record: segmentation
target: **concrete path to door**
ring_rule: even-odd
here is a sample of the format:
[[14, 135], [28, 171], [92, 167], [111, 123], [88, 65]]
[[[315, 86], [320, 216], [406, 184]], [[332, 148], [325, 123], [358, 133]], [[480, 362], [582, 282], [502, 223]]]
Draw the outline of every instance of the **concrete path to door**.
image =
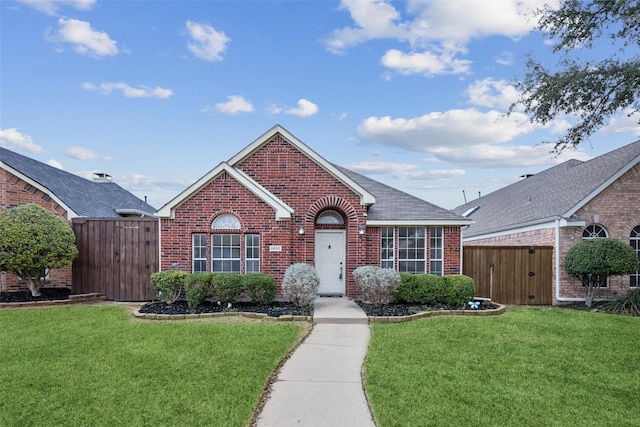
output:
[[344, 297], [317, 297], [314, 303], [314, 326], [311, 332], [285, 363], [278, 374], [269, 397], [256, 422], [256, 427], [287, 427], [291, 426], [320, 427], [375, 427], [362, 384], [361, 369], [367, 350], [370, 337], [370, 330], [367, 316], [354, 302]]

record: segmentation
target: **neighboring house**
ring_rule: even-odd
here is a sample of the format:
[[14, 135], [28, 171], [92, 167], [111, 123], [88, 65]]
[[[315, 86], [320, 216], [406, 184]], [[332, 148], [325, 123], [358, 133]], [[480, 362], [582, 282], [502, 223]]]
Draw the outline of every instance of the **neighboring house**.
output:
[[[503, 247], [513, 250], [519, 247], [548, 247], [552, 252], [550, 271], [542, 292], [549, 292], [554, 304], [584, 300], [584, 292], [580, 282], [566, 275], [563, 266], [564, 256], [570, 248], [583, 239], [603, 237], [612, 237], [629, 244], [640, 254], [640, 140], [588, 161], [570, 160], [534, 175], [528, 175], [511, 185], [458, 207], [454, 211], [474, 221], [463, 233], [465, 256], [470, 246]], [[605, 298], [623, 294], [640, 286], [640, 272], [628, 276], [610, 278], [608, 286], [599, 296]], [[492, 269], [504, 269], [515, 271], [520, 267], [514, 265], [500, 266], [499, 261], [491, 261], [492, 279], [499, 276]], [[517, 287], [527, 285], [522, 283], [493, 283], [493, 285]], [[524, 277], [536, 277], [535, 271], [525, 272]], [[474, 265], [477, 275], [485, 266]], [[511, 295], [518, 294], [516, 288]]]
[[412, 273], [457, 274], [461, 272], [461, 227], [470, 223], [468, 219], [331, 163], [324, 159], [285, 129], [277, 125], [250, 144], [226, 162], [222, 162], [157, 211], [160, 220], [161, 270], [178, 269], [190, 272], [216, 271], [241, 273], [260, 272], [272, 275], [280, 284], [287, 266], [300, 262], [314, 265], [320, 277], [320, 294], [356, 296], [352, 272], [359, 266], [374, 265]]
[[[36, 203], [70, 223], [75, 218], [107, 218], [114, 219], [130, 217], [153, 216], [155, 209], [112, 181], [110, 176], [105, 174], [94, 174], [94, 181], [88, 180], [0, 147], [0, 211], [16, 206], [31, 203]], [[48, 278], [52, 286], [71, 287], [72, 277], [71, 267], [50, 271]], [[21, 284], [15, 276], [0, 272], [0, 291], [22, 288]]]

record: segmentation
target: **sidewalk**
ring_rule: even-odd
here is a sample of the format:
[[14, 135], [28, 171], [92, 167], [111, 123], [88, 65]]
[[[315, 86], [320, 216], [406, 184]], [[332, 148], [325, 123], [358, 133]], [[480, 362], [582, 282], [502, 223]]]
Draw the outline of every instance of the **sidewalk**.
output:
[[286, 427], [290, 426], [319, 427], [327, 426], [336, 427], [375, 427], [363, 390], [361, 375], [361, 367], [366, 354], [370, 336], [367, 316], [354, 302], [344, 298], [317, 297], [314, 304], [314, 325], [313, 330], [285, 363], [272, 387], [271, 394], [256, 422], [256, 427]]

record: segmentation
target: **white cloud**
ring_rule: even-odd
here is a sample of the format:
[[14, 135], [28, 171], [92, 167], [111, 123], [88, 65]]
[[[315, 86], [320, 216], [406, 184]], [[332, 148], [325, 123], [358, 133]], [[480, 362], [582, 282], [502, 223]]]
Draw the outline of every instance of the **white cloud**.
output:
[[299, 100], [297, 104], [299, 106], [296, 108], [292, 108], [285, 111], [286, 114], [295, 115], [301, 117], [309, 117], [317, 113], [319, 110], [318, 106], [312, 102], [304, 98]]
[[507, 111], [511, 105], [519, 99], [520, 94], [514, 86], [505, 80], [495, 80], [491, 78], [487, 78], [482, 80], [477, 80], [469, 85], [466, 90], [466, 94], [469, 98], [468, 102], [473, 105], [491, 108], [498, 108]]
[[6, 129], [0, 129], [0, 146], [9, 149], [16, 149], [23, 150], [34, 153], [40, 153], [44, 151], [42, 147], [34, 143], [30, 136], [21, 133], [15, 128], [10, 128]]
[[232, 95], [227, 97], [228, 101], [224, 103], [220, 103], [216, 104], [215, 109], [223, 113], [232, 114], [236, 114], [246, 112], [250, 112], [254, 111], [253, 105], [243, 97], [238, 95]]
[[64, 169], [61, 163], [58, 161], [54, 159], [51, 159], [45, 162], [48, 165], [61, 170], [65, 170]]
[[231, 41], [222, 31], [218, 31], [209, 24], [203, 24], [187, 21], [186, 25], [188, 33], [192, 40], [187, 45], [188, 50], [192, 52], [198, 58], [208, 61], [222, 61], [222, 55], [227, 48], [227, 44]]
[[512, 65], [514, 60], [514, 56], [512, 52], [503, 51], [499, 56], [495, 58], [496, 63], [500, 65], [506, 66], [510, 66]]
[[102, 156], [98, 154], [92, 150], [81, 147], [75, 146], [71, 146], [73, 147], [68, 147], [65, 154], [69, 157], [80, 160], [111, 160], [111, 157], [107, 156]]
[[349, 164], [344, 167], [360, 173], [369, 174], [389, 175], [391, 177], [404, 180], [409, 179], [421, 179], [434, 180], [450, 178], [454, 178], [465, 174], [466, 172], [461, 169], [441, 169], [423, 170], [416, 164], [382, 162], [361, 162], [359, 163]]
[[97, 0], [18, 0], [19, 2], [27, 5], [39, 11], [53, 16], [57, 14], [58, 7], [68, 6], [80, 10], [89, 10], [96, 4]]
[[119, 90], [127, 98], [153, 98], [166, 99], [173, 95], [173, 91], [172, 90], [159, 87], [153, 88], [145, 86], [141, 86], [137, 88], [132, 87], [125, 83], [121, 82], [105, 82], [98, 85], [90, 82], [83, 82], [82, 88], [89, 91], [95, 91], [102, 95], [109, 95], [114, 91]]
[[[517, 137], [541, 128], [538, 124], [531, 124], [526, 114], [515, 112], [508, 116], [496, 111], [482, 112], [472, 108], [464, 110], [451, 110], [444, 112], [435, 112], [411, 119], [384, 117], [369, 117], [358, 126], [358, 134], [363, 144], [396, 147], [412, 152], [429, 153], [438, 160], [457, 164], [505, 167], [546, 164], [555, 159], [551, 153], [554, 145], [520, 146], [506, 144]], [[553, 130], [552, 126], [548, 126], [544, 129]], [[562, 160], [559, 156], [555, 161]]]
[[429, 76], [440, 74], [466, 74], [470, 72], [470, 67], [471, 61], [459, 59], [455, 58], [456, 50], [439, 53], [426, 51], [421, 53], [404, 53], [396, 49], [391, 49], [385, 53], [381, 59], [382, 64], [386, 67], [405, 75], [416, 74], [423, 74]]
[[628, 133], [634, 136], [640, 136], [640, 112], [633, 113], [632, 110], [626, 110], [617, 117], [612, 118], [606, 127], [602, 128], [601, 132], [604, 134], [613, 134]]
[[107, 33], [94, 30], [88, 22], [75, 19], [61, 19], [58, 20], [58, 33], [54, 35], [47, 35], [48, 41], [59, 43], [68, 43], [72, 45], [74, 50], [81, 54], [99, 58], [118, 54], [119, 50], [116, 42], [111, 39]]

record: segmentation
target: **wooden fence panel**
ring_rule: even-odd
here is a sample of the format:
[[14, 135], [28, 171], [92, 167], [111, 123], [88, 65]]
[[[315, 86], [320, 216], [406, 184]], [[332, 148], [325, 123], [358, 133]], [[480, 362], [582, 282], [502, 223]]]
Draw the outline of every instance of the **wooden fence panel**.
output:
[[465, 246], [463, 256], [463, 273], [473, 278], [476, 284], [476, 296], [490, 298], [498, 303], [511, 304], [547, 305], [552, 304], [552, 267], [553, 247], [503, 247]]
[[72, 224], [80, 256], [73, 262], [73, 292], [78, 293], [98, 292], [111, 300], [122, 301], [144, 301], [153, 299], [154, 293], [150, 283], [150, 277], [153, 272], [158, 271], [158, 261], [159, 245], [157, 220], [144, 218], [99, 219], [75, 218]]

